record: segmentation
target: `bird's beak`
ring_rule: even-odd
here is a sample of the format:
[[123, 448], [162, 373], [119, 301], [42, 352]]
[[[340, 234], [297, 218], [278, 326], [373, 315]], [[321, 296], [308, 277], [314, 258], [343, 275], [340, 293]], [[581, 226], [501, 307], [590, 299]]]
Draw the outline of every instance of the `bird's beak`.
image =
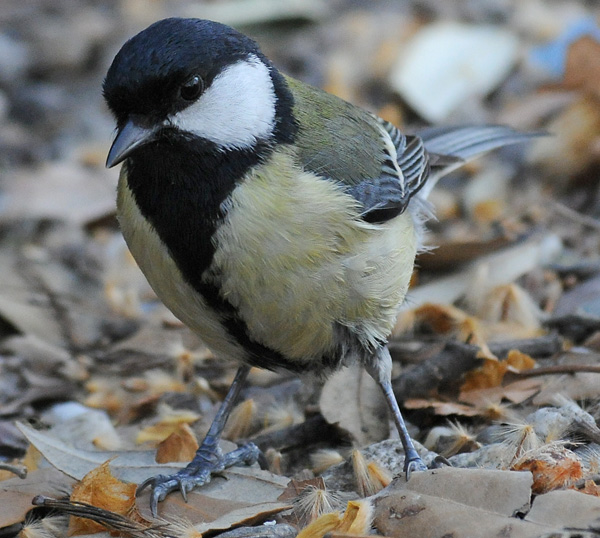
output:
[[126, 124], [119, 130], [108, 154], [105, 167], [110, 168], [120, 163], [129, 156], [136, 149], [149, 142], [154, 139], [158, 128], [154, 127], [143, 127], [132, 120], [128, 120]]

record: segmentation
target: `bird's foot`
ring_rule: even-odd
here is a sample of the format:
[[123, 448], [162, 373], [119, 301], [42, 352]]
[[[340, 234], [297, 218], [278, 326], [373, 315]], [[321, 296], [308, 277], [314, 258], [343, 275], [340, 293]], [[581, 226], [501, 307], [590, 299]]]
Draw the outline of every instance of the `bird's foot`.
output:
[[410, 479], [412, 472], [422, 471], [426, 471], [428, 469], [423, 461], [414, 448], [408, 451], [405, 456], [404, 467], [405, 476], [407, 481]]
[[164, 500], [169, 493], [178, 490], [187, 503], [187, 493], [196, 487], [202, 486], [209, 483], [213, 475], [218, 475], [225, 469], [235, 465], [245, 464], [250, 465], [258, 461], [260, 454], [258, 447], [253, 443], [248, 443], [233, 451], [223, 455], [217, 443], [207, 438], [197, 452], [194, 458], [186, 467], [171, 475], [157, 475], [146, 480], [137, 487], [136, 495], [148, 487], [151, 487], [150, 507], [153, 517], [157, 517], [158, 503]]

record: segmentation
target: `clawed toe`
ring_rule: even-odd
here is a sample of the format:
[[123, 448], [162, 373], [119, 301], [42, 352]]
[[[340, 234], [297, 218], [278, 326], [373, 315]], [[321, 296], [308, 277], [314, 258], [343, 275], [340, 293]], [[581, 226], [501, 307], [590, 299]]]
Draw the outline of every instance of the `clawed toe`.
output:
[[138, 495], [147, 488], [151, 487], [150, 500], [150, 507], [153, 517], [157, 517], [158, 503], [164, 500], [169, 493], [178, 489], [186, 503], [188, 499], [187, 495], [191, 490], [209, 483], [212, 476], [223, 476], [222, 471], [226, 468], [239, 464], [251, 464], [257, 461], [260, 452], [254, 444], [250, 443], [227, 454], [223, 455], [210, 444], [208, 449], [200, 448], [195, 457], [188, 466], [172, 475], [159, 475], [147, 479], [138, 486], [136, 493]]
[[422, 460], [419, 456], [418, 458], [405, 461], [405, 470], [406, 480], [409, 480], [412, 473], [420, 471], [426, 471], [427, 467]]

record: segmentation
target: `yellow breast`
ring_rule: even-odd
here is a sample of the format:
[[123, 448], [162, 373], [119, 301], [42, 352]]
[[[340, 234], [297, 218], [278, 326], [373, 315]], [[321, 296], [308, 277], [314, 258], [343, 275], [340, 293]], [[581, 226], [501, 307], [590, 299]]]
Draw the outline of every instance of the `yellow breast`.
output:
[[405, 296], [413, 267], [417, 244], [412, 218], [407, 213], [381, 225], [369, 224], [360, 219], [360, 205], [338, 185], [312, 174], [300, 171], [291, 151], [275, 151], [268, 166], [257, 167], [232, 193], [226, 220], [214, 236], [216, 250], [208, 279], [219, 286], [223, 295], [237, 310], [246, 323], [253, 339], [299, 362], [309, 361], [335, 349], [340, 326], [349, 328], [366, 347], [386, 339], [395, 321], [398, 308]]

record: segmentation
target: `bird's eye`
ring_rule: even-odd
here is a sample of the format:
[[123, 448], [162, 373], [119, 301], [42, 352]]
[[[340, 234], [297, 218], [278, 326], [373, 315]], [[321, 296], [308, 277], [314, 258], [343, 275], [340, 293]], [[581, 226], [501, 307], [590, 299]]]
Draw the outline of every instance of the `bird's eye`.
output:
[[181, 98], [188, 101], [192, 101], [198, 98], [202, 92], [204, 88], [203, 82], [201, 77], [197, 75], [194, 75], [183, 84], [180, 89], [180, 94]]

